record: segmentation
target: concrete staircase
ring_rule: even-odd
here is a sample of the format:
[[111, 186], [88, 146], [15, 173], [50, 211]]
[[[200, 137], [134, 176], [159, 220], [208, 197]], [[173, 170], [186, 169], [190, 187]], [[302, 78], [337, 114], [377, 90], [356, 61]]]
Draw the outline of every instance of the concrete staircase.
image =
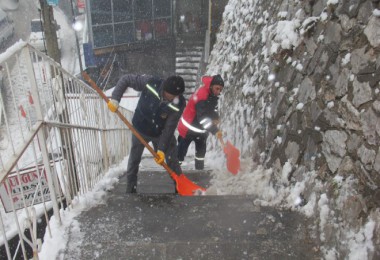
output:
[[186, 87], [184, 95], [187, 100], [194, 91], [198, 88], [200, 75], [200, 68], [202, 64], [204, 45], [203, 41], [198, 39], [183, 38], [176, 41], [176, 74], [184, 78]]
[[[126, 179], [123, 175], [114, 189], [110, 191], [104, 199], [104, 203], [96, 206], [76, 217], [76, 221], [80, 227], [80, 235], [76, 225], [70, 227], [68, 243], [60, 256], [64, 259], [79, 259], [83, 260], [102, 259], [160, 259], [165, 260], [188, 259], [261, 259], [265, 260], [280, 259], [321, 259], [318, 241], [318, 234], [314, 234], [312, 222], [296, 211], [284, 210], [260, 206], [255, 203], [255, 197], [249, 195], [229, 196], [180, 196], [174, 193], [174, 184], [167, 173], [154, 167], [147, 167], [154, 160], [150, 157], [142, 160], [142, 170], [139, 174], [137, 194], [125, 194]], [[210, 171], [183, 170], [189, 179], [206, 188], [210, 186]]]

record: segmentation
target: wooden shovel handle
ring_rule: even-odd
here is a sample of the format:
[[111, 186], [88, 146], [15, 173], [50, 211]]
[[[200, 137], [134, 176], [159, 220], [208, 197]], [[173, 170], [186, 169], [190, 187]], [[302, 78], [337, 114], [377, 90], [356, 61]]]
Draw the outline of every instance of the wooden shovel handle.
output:
[[225, 148], [225, 143], [222, 137], [220, 135], [218, 138], [221, 144], [223, 149]]

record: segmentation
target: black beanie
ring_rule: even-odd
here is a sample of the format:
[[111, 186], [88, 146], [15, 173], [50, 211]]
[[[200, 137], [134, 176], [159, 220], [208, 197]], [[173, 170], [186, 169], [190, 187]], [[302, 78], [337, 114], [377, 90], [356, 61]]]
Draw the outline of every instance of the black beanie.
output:
[[173, 95], [179, 95], [183, 94], [184, 90], [185, 90], [185, 86], [183, 78], [179, 76], [169, 76], [163, 83], [163, 90]]
[[221, 76], [222, 75], [217, 74], [219, 75], [214, 75], [210, 84], [210, 86], [215, 85], [222, 85], [220, 86], [224, 87], [224, 82]]

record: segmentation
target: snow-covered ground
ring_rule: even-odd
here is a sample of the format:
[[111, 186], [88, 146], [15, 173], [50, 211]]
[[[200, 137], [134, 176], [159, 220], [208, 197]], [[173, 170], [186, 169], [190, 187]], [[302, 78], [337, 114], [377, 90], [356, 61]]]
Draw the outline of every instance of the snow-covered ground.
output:
[[[241, 171], [235, 176], [230, 174], [225, 167], [225, 160], [221, 148], [214, 143], [210, 144], [206, 158], [206, 167], [213, 169], [213, 178], [211, 187], [207, 190], [207, 194], [251, 194], [258, 197], [256, 202], [262, 205], [278, 206], [287, 207], [294, 210], [298, 210], [307, 216], [319, 218], [320, 226], [327, 225], [330, 210], [323, 196], [318, 201], [316, 196], [312, 196], [304, 207], [298, 207], [304, 201], [300, 195], [304, 188], [306, 182], [313, 182], [317, 185], [324, 185], [317, 180], [315, 172], [306, 172], [304, 180], [289, 185], [287, 178], [291, 170], [291, 165], [285, 164], [279, 178], [283, 180], [282, 185], [274, 187], [271, 179], [273, 174], [272, 169], [265, 169], [252, 163], [249, 158], [242, 158]], [[81, 211], [86, 210], [99, 203], [103, 203], [103, 197], [118, 181], [118, 177], [125, 171], [128, 157], [122, 163], [109, 171], [98, 185], [89, 193], [75, 200], [75, 206], [69, 210], [62, 211], [62, 225], [58, 225], [55, 217], [51, 219], [52, 238], [46, 233], [42, 250], [39, 254], [40, 259], [55, 259], [59, 252], [66, 244], [68, 237], [66, 232], [69, 226], [78, 226], [78, 244], [81, 243], [80, 236], [80, 226], [74, 219]], [[63, 31], [62, 58], [62, 66], [71, 73], [75, 74], [79, 72], [78, 60], [76, 54], [74, 31], [62, 12], [55, 7], [55, 16]], [[373, 250], [372, 236], [374, 228], [374, 222], [370, 221], [364, 225], [358, 232], [351, 232], [350, 237], [347, 242], [351, 251], [347, 259], [368, 259], [367, 250]], [[285, 29], [276, 36], [278, 41], [284, 39], [288, 42], [297, 42]], [[325, 259], [335, 259], [332, 250], [325, 252]], [[214, 68], [210, 67], [209, 74], [215, 73]], [[349, 185], [349, 182], [345, 182], [340, 185]], [[194, 154], [191, 147], [189, 154]], [[230, 70], [226, 74], [233, 74]], [[131, 104], [126, 101], [127, 106]], [[316, 207], [319, 211], [315, 212]], [[350, 187], [341, 187], [345, 189]]]

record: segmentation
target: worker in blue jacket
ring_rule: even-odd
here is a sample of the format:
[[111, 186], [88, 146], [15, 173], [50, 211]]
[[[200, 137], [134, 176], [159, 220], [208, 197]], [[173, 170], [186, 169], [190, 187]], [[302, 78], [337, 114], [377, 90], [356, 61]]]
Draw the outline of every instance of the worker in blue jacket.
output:
[[[158, 156], [155, 160], [157, 164], [162, 164], [166, 160], [167, 165], [179, 176], [182, 172], [177, 157], [177, 143], [174, 134], [179, 120], [186, 104], [186, 100], [183, 96], [185, 86], [183, 78], [179, 76], [170, 76], [164, 80], [150, 75], [140, 75], [126, 74], [117, 83], [112, 93], [112, 97], [107, 104], [109, 108], [113, 113], [118, 109], [121, 98], [128, 87], [130, 87], [141, 93], [132, 121], [133, 126], [141, 135], [147, 143], [152, 142]], [[137, 181], [137, 176], [142, 155], [145, 146], [133, 135], [132, 142], [127, 169], [127, 193], [136, 193]]]

